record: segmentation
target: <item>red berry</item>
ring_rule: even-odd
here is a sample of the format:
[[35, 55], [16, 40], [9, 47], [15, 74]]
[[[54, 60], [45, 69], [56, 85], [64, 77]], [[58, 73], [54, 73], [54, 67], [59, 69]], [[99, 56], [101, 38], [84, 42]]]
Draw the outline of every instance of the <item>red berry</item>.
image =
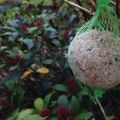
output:
[[12, 57], [12, 59], [14, 62], [18, 62], [22, 60], [20, 59], [22, 59], [20, 55], [16, 55]]
[[62, 105], [58, 107], [57, 110], [57, 114], [56, 112], [57, 118], [59, 120], [73, 120], [72, 112], [66, 107]]
[[39, 20], [35, 22], [35, 26], [39, 28], [43, 27], [43, 21], [41, 20]]
[[53, 11], [57, 10], [58, 6], [56, 0], [52, 0], [52, 3], [51, 8]]
[[9, 105], [11, 103], [6, 99], [0, 99], [0, 105]]
[[26, 25], [22, 23], [21, 25], [20, 23], [20, 29], [24, 32], [22, 33], [26, 34], [28, 33], [28, 29]]
[[51, 113], [49, 109], [46, 108], [46, 109], [41, 110], [39, 113], [41, 117], [45, 117], [49, 118]]
[[66, 81], [66, 83], [70, 90], [74, 91], [74, 89], [75, 91], [77, 87], [78, 87], [76, 82], [73, 78], [72, 76], [69, 76]]
[[18, 13], [16, 13], [15, 16], [16, 19], [19, 19], [20, 18], [20, 14]]
[[5, 58], [4, 60], [7, 65], [9, 65], [16, 64], [16, 63], [21, 61], [22, 59], [23, 58], [19, 55], [14, 55], [16, 56]]
[[69, 38], [72, 32], [71, 30], [67, 29], [64, 31], [64, 38]]
[[46, 41], [47, 39], [48, 41], [49, 36], [46, 34], [45, 33], [42, 37], [42, 39]]

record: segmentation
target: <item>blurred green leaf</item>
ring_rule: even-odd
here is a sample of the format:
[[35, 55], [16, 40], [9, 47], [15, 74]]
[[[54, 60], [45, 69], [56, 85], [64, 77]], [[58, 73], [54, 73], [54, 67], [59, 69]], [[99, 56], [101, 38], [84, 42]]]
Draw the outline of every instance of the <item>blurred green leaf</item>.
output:
[[49, 65], [53, 63], [53, 60], [51, 59], [47, 59], [41, 62], [44, 64]]
[[5, 67], [5, 64], [0, 64], [0, 70]]
[[0, 34], [1, 37], [5, 36], [3, 37], [7, 36], [10, 36], [14, 34], [11, 32], [6, 32], [2, 34]]
[[25, 91], [22, 87], [21, 85], [17, 84], [15, 84], [13, 90], [12, 91], [11, 100], [14, 104], [16, 107], [20, 105], [20, 104], [23, 99], [25, 92]]
[[30, 0], [30, 3], [34, 5], [38, 5], [42, 3], [44, 1], [42, 0]]
[[42, 110], [44, 107], [44, 102], [42, 98], [36, 98], [34, 102], [34, 106], [35, 108], [38, 112]]
[[45, 120], [45, 119], [40, 117], [40, 115], [30, 115], [25, 117], [21, 120]]
[[34, 110], [32, 109], [27, 109], [22, 111], [21, 111], [18, 116], [17, 119], [18, 120], [22, 120], [26, 117], [27, 117], [32, 114]]
[[89, 91], [87, 87], [85, 87], [81, 89], [80, 92], [77, 93], [78, 97], [79, 96], [89, 95]]
[[12, 66], [8, 69], [11, 71], [13, 71], [18, 68], [18, 65], [14, 65], [16, 66]]
[[95, 98], [102, 98], [103, 94], [105, 91], [101, 89], [95, 89], [94, 92]]
[[72, 98], [70, 102], [70, 107], [74, 113], [75, 114], [79, 113], [81, 109], [79, 99], [74, 96], [72, 96]]
[[19, 114], [19, 110], [18, 109], [14, 112], [13, 112], [11, 117], [6, 120], [16, 120]]
[[53, 92], [48, 94], [47, 94], [44, 99], [45, 107], [47, 108], [50, 102], [51, 98], [53, 94]]
[[52, 4], [52, 0], [30, 0], [30, 3], [34, 5], [38, 5], [42, 3], [43, 1], [43, 5], [44, 5], [48, 6]]
[[9, 25], [14, 28], [17, 28], [19, 25], [17, 20], [11, 20], [13, 21], [9, 21]]
[[30, 49], [34, 47], [34, 44], [32, 39], [23, 39], [23, 42], [27, 45], [28, 49]]
[[1, 46], [0, 49], [0, 51], [2, 51], [8, 48], [7, 46]]
[[68, 104], [68, 99], [66, 95], [63, 95], [59, 96], [59, 97], [57, 101], [58, 105], [63, 105], [67, 106]]
[[66, 86], [62, 84], [57, 84], [53, 86], [53, 89], [63, 92], [67, 92], [68, 90]]
[[91, 118], [93, 114], [90, 112], [84, 112], [75, 116], [74, 120], [87, 120]]
[[10, 90], [12, 91], [14, 88], [17, 80], [19, 80], [20, 75], [16, 73], [14, 73], [10, 76], [7, 77], [9, 78], [7, 78], [5, 83], [9, 89]]
[[53, 117], [48, 120], [59, 120], [55, 117]]
[[38, 29], [37, 27], [33, 27], [29, 29], [28, 33], [33, 34], [31, 33], [35, 33]]
[[61, 45], [60, 41], [58, 40], [52, 40], [52, 43], [58, 47], [62, 46]]

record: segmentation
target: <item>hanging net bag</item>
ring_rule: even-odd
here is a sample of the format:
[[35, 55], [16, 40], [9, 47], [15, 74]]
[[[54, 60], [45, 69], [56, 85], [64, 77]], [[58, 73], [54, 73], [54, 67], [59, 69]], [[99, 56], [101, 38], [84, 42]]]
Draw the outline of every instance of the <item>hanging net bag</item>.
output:
[[119, 25], [117, 17], [113, 7], [110, 6], [109, 0], [98, 0], [97, 3], [97, 8], [96, 12], [92, 18], [79, 29], [76, 35], [70, 45], [68, 51], [68, 60], [71, 68], [76, 77], [83, 83], [91, 87], [96, 88], [108, 89], [113, 87], [119, 84], [120, 82], [120, 40], [119, 35], [120, 37]]

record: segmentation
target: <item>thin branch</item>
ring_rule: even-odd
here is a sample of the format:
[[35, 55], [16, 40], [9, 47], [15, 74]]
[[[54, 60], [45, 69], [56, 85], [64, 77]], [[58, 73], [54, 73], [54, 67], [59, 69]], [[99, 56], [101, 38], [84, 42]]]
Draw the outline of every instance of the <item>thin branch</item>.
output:
[[113, 5], [117, 5], [116, 4], [114, 1], [110, 0], [110, 4], [111, 2]]
[[[113, 5], [117, 5], [115, 4], [117, 3], [112, 0], [110, 0], [110, 4], [111, 2]], [[119, 4], [119, 8], [120, 10], [120, 6]]]
[[101, 111], [103, 115], [105, 120], [109, 120], [107, 118], [107, 116], [103, 107], [100, 101], [98, 100], [100, 99], [96, 99], [96, 101], [98, 104]]
[[112, 0], [110, 0], [110, 4], [111, 3], [116, 6], [116, 13], [118, 16], [119, 18], [120, 16], [120, 12], [119, 14], [120, 8], [120, 4], [119, 0], [116, 0], [116, 2]]
[[[85, 11], [84, 11], [82, 10], [83, 15], [86, 22], [89, 18], [88, 15]], [[81, 3], [80, 0], [76, 0], [76, 1], [80, 7], [81, 6], [83, 5]]]
[[[83, 11], [90, 15], [94, 15], [94, 13], [93, 13], [89, 10], [75, 3], [68, 0], [62, 0], [65, 2], [81, 10], [82, 11]], [[112, 4], [117, 6], [117, 10], [119, 8], [120, 11], [120, 6], [117, 4], [112, 0], [110, 0], [110, 4], [111, 2]], [[95, 3], [96, 0], [90, 0], [89, 3], [90, 1], [91, 5], [93, 5], [94, 7]], [[119, 13], [119, 12], [118, 11], [118, 13]]]
[[93, 13], [90, 13], [92, 12], [83, 7], [78, 5], [78, 4], [72, 2], [68, 0], [64, 0], [64, 2], [65, 2], [81, 10], [91, 15], [93, 15]]

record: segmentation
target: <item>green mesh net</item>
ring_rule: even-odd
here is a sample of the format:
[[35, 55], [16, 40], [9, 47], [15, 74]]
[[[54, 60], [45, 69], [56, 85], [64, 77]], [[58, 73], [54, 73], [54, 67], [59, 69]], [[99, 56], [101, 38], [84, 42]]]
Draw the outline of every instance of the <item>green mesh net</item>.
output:
[[83, 32], [89, 29], [96, 29], [101, 31], [106, 30], [107, 30], [114, 33], [115, 35], [120, 36], [119, 25], [117, 16], [113, 8], [110, 4], [109, 0], [98, 0], [97, 2], [96, 11], [93, 17], [79, 29], [76, 35], [77, 36]]

